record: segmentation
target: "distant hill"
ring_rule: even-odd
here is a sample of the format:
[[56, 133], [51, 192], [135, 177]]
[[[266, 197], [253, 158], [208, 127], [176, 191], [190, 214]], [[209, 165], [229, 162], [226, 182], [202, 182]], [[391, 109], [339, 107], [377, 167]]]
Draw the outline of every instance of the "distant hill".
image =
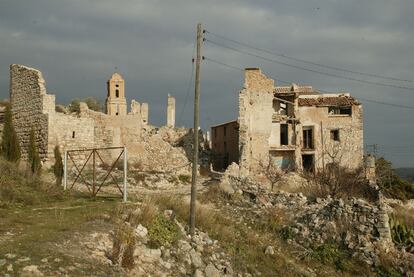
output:
[[411, 182], [414, 182], [414, 168], [412, 167], [408, 167], [404, 168], [396, 168], [395, 170], [398, 176]]

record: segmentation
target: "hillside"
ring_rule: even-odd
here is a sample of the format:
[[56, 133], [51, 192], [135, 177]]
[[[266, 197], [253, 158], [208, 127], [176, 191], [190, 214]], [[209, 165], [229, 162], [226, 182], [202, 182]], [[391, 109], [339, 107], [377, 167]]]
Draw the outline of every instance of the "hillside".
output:
[[396, 168], [395, 170], [398, 176], [411, 182], [414, 182], [414, 168], [412, 167], [404, 167], [400, 168]]
[[[292, 174], [281, 177], [275, 186], [284, 190], [269, 191], [252, 179], [240, 177], [236, 169], [223, 175], [201, 177], [198, 187], [198, 208], [196, 217], [197, 231], [192, 240], [187, 234], [187, 225], [189, 201], [189, 179], [183, 175], [175, 176], [171, 173], [141, 172], [131, 166], [129, 203], [124, 204], [117, 194], [105, 194], [93, 199], [85, 192], [76, 191], [64, 192], [54, 185], [51, 173], [44, 171], [41, 179], [16, 168], [14, 164], [0, 160], [0, 244], [0, 275], [21, 276], [180, 276], [364, 276], [403, 276], [414, 270], [414, 245], [406, 244], [406, 233], [399, 233], [399, 242], [394, 244], [394, 226], [401, 227], [403, 218], [406, 229], [414, 229], [414, 219], [410, 210], [397, 201], [379, 205], [365, 189], [355, 193], [360, 198], [346, 197], [340, 190], [335, 198], [315, 190], [292, 191], [292, 185], [307, 182], [302, 177]], [[389, 228], [389, 218], [393, 218], [392, 228]]]

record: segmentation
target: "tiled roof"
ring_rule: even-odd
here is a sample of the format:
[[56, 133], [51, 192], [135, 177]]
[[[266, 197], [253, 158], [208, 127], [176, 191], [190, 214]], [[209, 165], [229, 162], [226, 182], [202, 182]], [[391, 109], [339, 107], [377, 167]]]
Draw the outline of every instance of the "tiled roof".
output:
[[346, 96], [340, 95], [336, 97], [327, 97], [303, 98], [299, 98], [298, 101], [299, 106], [346, 106], [359, 105], [360, 103], [354, 98], [350, 96]]

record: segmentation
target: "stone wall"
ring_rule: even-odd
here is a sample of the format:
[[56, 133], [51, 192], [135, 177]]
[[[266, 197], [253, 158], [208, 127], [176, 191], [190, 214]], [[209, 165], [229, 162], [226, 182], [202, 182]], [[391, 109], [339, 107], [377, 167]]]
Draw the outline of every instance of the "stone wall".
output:
[[272, 107], [273, 99], [274, 81], [261, 73], [260, 69], [246, 69], [245, 74], [245, 80], [244, 89], [239, 92], [239, 116], [238, 120], [240, 128], [239, 135], [240, 165], [243, 170], [251, 171], [258, 167], [262, 163], [267, 164], [269, 156], [269, 140], [272, 124]]
[[[35, 140], [38, 147], [40, 156], [42, 160], [46, 159], [48, 151], [48, 132], [49, 118], [48, 114], [51, 98], [46, 93], [45, 82], [41, 72], [35, 69], [20, 65], [14, 64], [10, 66], [10, 98], [12, 109], [12, 117], [14, 126], [20, 143], [22, 154], [22, 158], [26, 158], [28, 149], [30, 132], [33, 130], [35, 134]], [[46, 112], [43, 111], [46, 106]]]
[[[141, 129], [143, 124], [140, 112], [136, 112], [136, 106], [133, 114], [112, 116], [90, 110], [85, 103], [80, 103], [80, 113], [67, 114], [55, 112], [55, 96], [46, 93], [45, 82], [40, 71], [20, 65], [12, 65], [10, 69], [10, 95], [13, 117], [13, 121], [22, 149], [23, 158], [27, 158], [27, 151], [30, 129], [35, 131], [37, 145], [43, 161], [53, 161], [55, 145], [59, 145], [62, 151], [68, 150], [101, 147], [126, 146], [131, 156], [138, 155], [141, 148], [138, 144], [141, 140]], [[143, 104], [148, 112], [148, 106]], [[146, 112], [146, 121], [148, 117]]]

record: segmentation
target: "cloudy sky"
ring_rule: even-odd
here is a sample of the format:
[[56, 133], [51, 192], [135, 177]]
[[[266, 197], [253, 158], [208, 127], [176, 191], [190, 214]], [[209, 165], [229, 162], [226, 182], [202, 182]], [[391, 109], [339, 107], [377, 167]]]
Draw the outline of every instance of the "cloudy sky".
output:
[[[263, 53], [226, 41], [207, 33], [207, 39], [245, 51], [286, 63], [349, 78], [345, 79], [303, 70], [249, 56], [205, 42], [203, 55], [207, 58], [240, 68], [249, 67], [261, 67], [264, 73], [278, 80], [313, 86], [318, 89], [328, 91], [346, 91], [365, 99], [414, 107], [414, 0], [347, 0], [295, 0], [285, 1], [267, 0], [259, 1], [237, 0], [175, 0], [165, 1], [116, 0], [68, 0], [64, 1], [48, 0], [0, 0], [0, 99], [8, 97], [9, 83], [9, 65], [13, 63], [24, 64], [41, 70], [45, 77], [48, 92], [55, 94], [58, 103], [68, 103], [71, 99], [92, 96], [104, 100], [106, 92], [106, 81], [116, 68], [124, 76], [128, 100], [133, 99], [150, 104], [150, 124], [165, 125], [167, 93], [176, 96], [178, 125], [192, 126], [193, 87], [190, 87], [190, 97], [186, 97], [190, 83], [196, 24], [200, 21], [206, 30], [212, 33], [295, 58], [344, 69], [406, 80], [402, 81], [334, 70]], [[365, 144], [379, 144], [379, 151], [397, 166], [414, 166], [414, 110], [364, 101]], [[243, 72], [205, 60], [202, 65], [201, 102], [201, 122], [204, 129], [212, 125], [237, 118], [237, 93], [243, 84]], [[370, 84], [348, 79], [358, 79], [392, 86]]]

